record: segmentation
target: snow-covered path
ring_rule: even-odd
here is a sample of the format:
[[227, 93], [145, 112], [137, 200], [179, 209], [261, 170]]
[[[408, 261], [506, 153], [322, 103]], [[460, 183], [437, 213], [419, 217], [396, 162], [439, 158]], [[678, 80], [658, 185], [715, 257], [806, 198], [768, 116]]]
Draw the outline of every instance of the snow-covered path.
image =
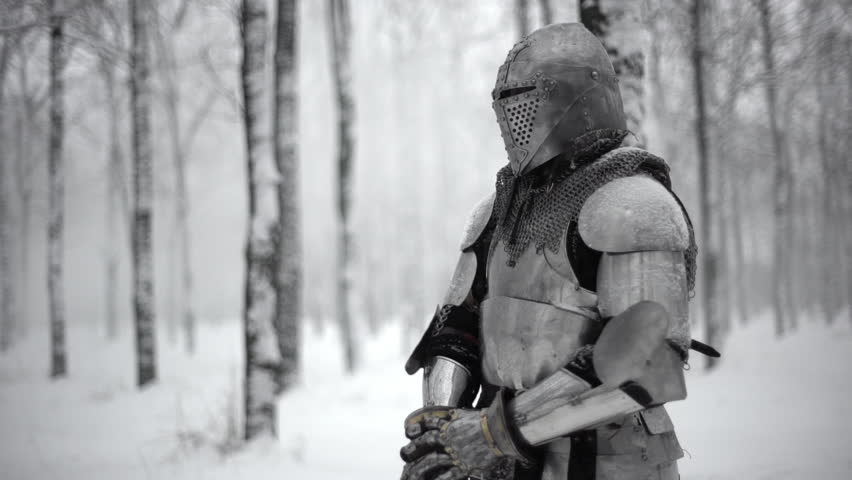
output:
[[[398, 330], [389, 329], [365, 345], [363, 370], [350, 378], [342, 375], [335, 335], [309, 336], [305, 346], [305, 372], [301, 387], [281, 400], [280, 443], [258, 443], [236, 454], [223, 455], [232, 411], [239, 407], [240, 332], [237, 326], [203, 328], [198, 356], [188, 357], [160, 341], [161, 383], [141, 393], [133, 388], [132, 342], [128, 337], [110, 345], [88, 331], [70, 332], [71, 378], [53, 383], [46, 381], [46, 343], [34, 338], [0, 359], [0, 478], [5, 479], [252, 479], [306, 478], [311, 479], [356, 479], [397, 478], [401, 465], [396, 453], [401, 443], [400, 422], [419, 400], [419, 380], [403, 374]], [[774, 343], [768, 320], [736, 333], [724, 350], [726, 360], [718, 370], [709, 375], [695, 369], [687, 374], [690, 399], [669, 407], [683, 446], [689, 453], [680, 463], [683, 479], [852, 479], [852, 401], [852, 331], [847, 324], [831, 328], [809, 324], [793, 337]]]

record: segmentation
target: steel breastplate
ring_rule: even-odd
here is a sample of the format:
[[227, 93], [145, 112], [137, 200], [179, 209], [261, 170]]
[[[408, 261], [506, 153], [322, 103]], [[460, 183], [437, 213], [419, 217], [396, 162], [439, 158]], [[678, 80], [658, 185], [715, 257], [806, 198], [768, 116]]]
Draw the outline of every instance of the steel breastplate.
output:
[[481, 335], [484, 379], [490, 384], [520, 390], [529, 388], [566, 365], [573, 357], [579, 348], [595, 341], [600, 332], [601, 326], [596, 308], [597, 296], [592, 292], [581, 288], [567, 258], [564, 238], [559, 253], [552, 252], [545, 248], [543, 253], [537, 253], [533, 246], [526, 249], [511, 268], [501, 240], [495, 245], [489, 258], [487, 271], [488, 295], [481, 305]]

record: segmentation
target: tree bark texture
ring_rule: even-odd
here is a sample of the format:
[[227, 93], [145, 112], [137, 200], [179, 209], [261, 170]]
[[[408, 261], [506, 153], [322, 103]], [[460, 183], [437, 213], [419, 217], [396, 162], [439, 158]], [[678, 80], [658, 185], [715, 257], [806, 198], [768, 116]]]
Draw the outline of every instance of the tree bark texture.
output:
[[[11, 156], [7, 153], [11, 150], [6, 146], [5, 129], [0, 128], [0, 353], [4, 352], [11, 347], [13, 340], [14, 293], [12, 278], [12, 249], [11, 202], [11, 186], [9, 181], [11, 166]], [[0, 80], [0, 111], [4, 111], [4, 87], [13, 45], [13, 40], [11, 35], [0, 38]]]
[[298, 374], [299, 364], [300, 326], [301, 322], [302, 258], [299, 198], [298, 130], [297, 63], [297, 0], [278, 0], [274, 73], [275, 97], [273, 127], [275, 160], [280, 177], [278, 188], [279, 235], [277, 253], [279, 268], [278, 302], [276, 316], [276, 329], [281, 358], [278, 384], [280, 391], [285, 391], [294, 385]]
[[836, 278], [835, 258], [831, 254], [836, 251], [835, 244], [836, 240], [834, 225], [835, 221], [833, 203], [835, 182], [833, 178], [835, 174], [828, 144], [829, 123], [828, 116], [828, 91], [829, 87], [827, 71], [821, 70], [818, 74], [818, 85], [817, 141], [823, 180], [821, 195], [821, 202], [820, 217], [822, 237], [821, 247], [823, 251], [820, 257], [821, 274], [820, 305], [824, 321], [829, 325], [833, 322], [835, 311], [833, 299], [836, 282], [841, 279]]
[[[852, 262], [848, 261], [852, 256], [852, 222], [844, 222], [845, 224], [838, 222], [839, 230], [842, 234], [837, 236], [842, 245], [839, 250], [843, 258], [847, 259], [840, 268], [845, 272], [845, 281], [838, 282], [840, 286], [840, 298], [843, 305], [847, 306], [846, 312], [849, 320], [852, 324], [852, 298]], [[840, 199], [842, 218], [849, 218], [852, 214], [852, 165], [845, 153], [851, 150], [850, 137], [847, 131], [846, 140], [846, 149], [842, 158], [839, 162], [838, 170], [841, 174], [837, 177], [843, 182], [842, 187], [837, 190], [843, 193]], [[845, 122], [848, 129], [852, 124], [852, 61], [848, 54], [852, 46], [852, 37], [846, 36], [844, 44], [844, 54], [847, 80], [845, 94], [846, 101], [845, 110], [846, 115]], [[845, 289], [842, 288], [845, 282]]]
[[348, 0], [329, 0], [329, 30], [331, 35], [332, 55], [332, 69], [334, 81], [338, 114], [337, 130], [338, 144], [338, 228], [337, 313], [343, 344], [346, 371], [352, 373], [356, 367], [356, 354], [354, 334], [350, 308], [350, 300], [353, 250], [352, 229], [350, 214], [352, 186], [352, 166], [354, 150], [354, 136], [353, 129], [355, 110], [352, 91], [351, 50], [351, 24]]
[[278, 235], [277, 186], [279, 179], [270, 150], [268, 128], [270, 101], [266, 85], [267, 13], [266, 0], [242, 0], [241, 27], [243, 52], [241, 74], [244, 106], [243, 115], [246, 142], [248, 194], [248, 232], [245, 253], [246, 267], [243, 316], [245, 351], [244, 403], [244, 439], [249, 440], [262, 436], [276, 434], [276, 391], [281, 359], [274, 326], [278, 300], [277, 287], [278, 264], [274, 237]]
[[545, 26], [553, 23], [553, 10], [551, 0], [539, 0], [539, 4], [541, 13], [542, 22]]
[[134, 310], [137, 362], [137, 386], [143, 387], [156, 380], [155, 331], [155, 313], [152, 240], [152, 192], [153, 179], [150, 120], [151, 116], [151, 99], [149, 79], [149, 61], [148, 36], [150, 3], [140, 0], [130, 0], [131, 29], [131, 77], [130, 81], [133, 148], [134, 178], [133, 231], [132, 236], [134, 289]]
[[[31, 284], [30, 277], [31, 246], [33, 242], [33, 235], [32, 221], [34, 214], [32, 207], [34, 172], [36, 168], [38, 155], [33, 155], [33, 133], [38, 131], [37, 113], [40, 109], [37, 90], [31, 88], [28, 64], [32, 54], [24, 48], [17, 48], [18, 65], [18, 79], [21, 91], [20, 117], [17, 122], [16, 147], [17, 164], [15, 171], [18, 194], [20, 199], [19, 208], [19, 216], [22, 220], [19, 230], [19, 244], [17, 254], [20, 258], [20, 273], [18, 293], [14, 307], [14, 318], [13, 327], [21, 327], [14, 330], [20, 334], [24, 333], [31, 320], [28, 292]], [[18, 41], [23, 43], [23, 33]], [[40, 138], [34, 141], [41, 143]]]
[[748, 297], [748, 290], [746, 286], [748, 279], [745, 250], [745, 235], [743, 210], [744, 206], [741, 191], [747, 186], [740, 177], [739, 172], [729, 167], [728, 179], [731, 189], [731, 233], [733, 238], [732, 252], [731, 272], [733, 291], [740, 323], [744, 324], [748, 322], [750, 317]]
[[106, 277], [105, 286], [105, 321], [106, 335], [108, 339], [116, 339], [119, 332], [118, 286], [119, 282], [119, 256], [122, 249], [123, 234], [126, 230], [128, 209], [126, 195], [124, 189], [125, 179], [121, 146], [120, 119], [120, 109], [118, 96], [116, 91], [115, 70], [109, 59], [102, 58], [100, 66], [101, 75], [103, 80], [107, 103], [109, 145], [106, 172], [107, 176], [106, 233], [104, 240], [106, 253], [105, 266]]
[[[720, 333], [716, 299], [716, 287], [717, 278], [716, 266], [718, 259], [717, 249], [713, 242], [713, 219], [710, 184], [709, 145], [708, 125], [705, 98], [703, 37], [704, 21], [704, 12], [701, 0], [693, 0], [692, 9], [692, 49], [693, 83], [696, 107], [695, 129], [697, 142], [700, 215], [699, 245], [703, 250], [700, 263], [701, 280], [703, 284], [702, 304], [705, 338], [711, 345], [716, 344]], [[712, 368], [715, 364], [715, 359], [707, 356], [707, 367]]]
[[56, 13], [56, 8], [53, 0], [47, 2], [51, 17], [49, 72], [50, 120], [48, 160], [49, 193], [48, 204], [48, 268], [47, 277], [50, 324], [50, 350], [51, 354], [50, 371], [51, 378], [64, 377], [67, 373], [67, 366], [65, 332], [65, 316], [62, 265], [63, 261], [64, 171], [62, 158], [64, 133], [64, 98], [62, 70], [64, 65], [63, 18]]
[[761, 52], [766, 78], [764, 83], [768, 117], [772, 141], [772, 149], [775, 165], [773, 195], [774, 238], [773, 247], [773, 280], [772, 293], [776, 336], [782, 336], [791, 321], [790, 317], [795, 314], [792, 307], [791, 273], [789, 269], [790, 243], [790, 218], [791, 188], [788, 169], [788, 161], [780, 128], [777, 106], [777, 84], [774, 54], [774, 42], [771, 24], [772, 11], [768, 0], [759, 0], [758, 6], [762, 36], [761, 41]]
[[636, 0], [627, 1], [605, 0], [580, 0], [578, 3], [580, 8], [579, 17], [584, 26], [597, 36], [608, 52], [618, 79], [626, 117], [628, 129], [635, 134], [643, 144], [647, 141], [643, 126], [645, 115], [644, 92], [643, 80], [645, 67], [644, 62], [645, 51], [649, 42], [643, 23], [642, 1]]
[[518, 34], [518, 38], [520, 39], [526, 36], [530, 33], [529, 20], [529, 0], [515, 0], [515, 8], [514, 6]]
[[[177, 336], [178, 325], [182, 331], [185, 350], [189, 353], [193, 353], [196, 345], [195, 332], [195, 317], [193, 309], [193, 284], [189, 230], [189, 205], [186, 166], [188, 153], [185, 138], [189, 135], [182, 122], [180, 113], [182, 105], [178, 71], [179, 66], [175, 57], [175, 48], [172, 37], [179, 25], [177, 21], [167, 27], [160, 27], [157, 38], [160, 52], [163, 62], [162, 78], [164, 85], [164, 104], [169, 134], [169, 145], [175, 176], [176, 205], [175, 214], [175, 223], [176, 247], [174, 252], [176, 259], [172, 266], [177, 272], [178, 287], [170, 290], [173, 296], [170, 300], [172, 314], [168, 320], [170, 341]], [[204, 114], [206, 106], [202, 106], [200, 116]], [[173, 280], [175, 275], [170, 276]]]

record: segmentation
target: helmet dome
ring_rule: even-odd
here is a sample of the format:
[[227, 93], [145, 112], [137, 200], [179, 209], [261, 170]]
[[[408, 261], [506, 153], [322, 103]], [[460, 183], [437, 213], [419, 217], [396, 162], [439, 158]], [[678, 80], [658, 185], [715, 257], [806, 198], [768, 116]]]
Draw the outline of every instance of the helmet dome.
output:
[[626, 129], [626, 122], [616, 76], [608, 54], [598, 39], [580, 23], [550, 24], [533, 32], [513, 46], [498, 72], [492, 103], [506, 148], [511, 166], [516, 176], [525, 173], [545, 163], [568, 149], [571, 141], [589, 131], [600, 129]]

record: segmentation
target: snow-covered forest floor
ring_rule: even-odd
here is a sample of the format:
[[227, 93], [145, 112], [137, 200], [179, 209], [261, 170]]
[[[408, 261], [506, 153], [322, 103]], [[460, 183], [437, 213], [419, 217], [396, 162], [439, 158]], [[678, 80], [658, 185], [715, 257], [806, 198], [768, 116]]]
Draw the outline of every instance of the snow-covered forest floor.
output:
[[[280, 442], [257, 443], [235, 453], [229, 446], [229, 428], [239, 407], [238, 391], [241, 374], [240, 329], [235, 325], [200, 328], [197, 354], [191, 358], [166, 341], [159, 341], [160, 383], [139, 393], [134, 387], [132, 339], [129, 333], [115, 343], [106, 343], [97, 332], [82, 329], [69, 331], [70, 378], [55, 382], [47, 381], [46, 335], [34, 332], [0, 361], [0, 478], [12, 480], [35, 479], [270, 479], [293, 478], [324, 479], [397, 478], [402, 464], [396, 454], [402, 443], [401, 420], [419, 401], [419, 379], [403, 374], [399, 331], [390, 327], [362, 347], [363, 368], [354, 376], [343, 376], [337, 338], [331, 330], [320, 336], [308, 331], [304, 344], [304, 371], [300, 388], [280, 400]], [[774, 342], [769, 319], [762, 319], [736, 333], [724, 348], [725, 360], [719, 369], [709, 375], [694, 367], [687, 375], [690, 399], [669, 407], [687, 456], [680, 462], [683, 479], [852, 479], [852, 379], [847, 370], [852, 361], [852, 328], [846, 323], [831, 328], [810, 323], [788, 338]]]

